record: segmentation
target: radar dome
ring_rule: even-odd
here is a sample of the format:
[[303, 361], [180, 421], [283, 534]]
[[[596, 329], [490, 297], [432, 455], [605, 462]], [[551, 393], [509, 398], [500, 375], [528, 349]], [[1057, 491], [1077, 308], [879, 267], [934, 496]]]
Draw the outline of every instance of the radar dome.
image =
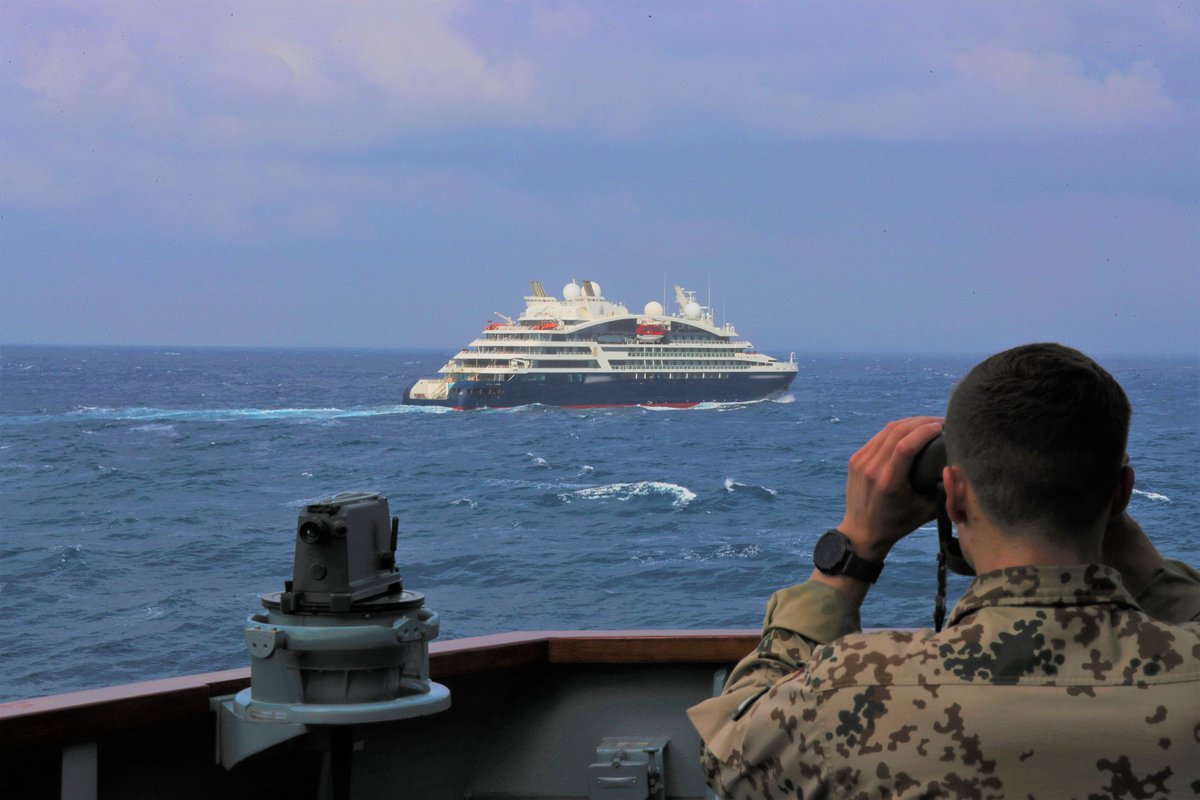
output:
[[686, 304], [684, 308], [684, 314], [687, 319], [695, 321], [700, 319], [701, 317], [702, 310], [700, 305], [694, 301], [693, 301]]
[[600, 284], [595, 281], [590, 281], [593, 290], [596, 297], [603, 297]]
[[581, 294], [581, 288], [576, 283], [572, 282], [564, 286], [562, 293], [565, 300], [569, 302], [577, 300]]
[[658, 301], [649, 301], [644, 308], [644, 315], [649, 316], [663, 316], [663, 307]]

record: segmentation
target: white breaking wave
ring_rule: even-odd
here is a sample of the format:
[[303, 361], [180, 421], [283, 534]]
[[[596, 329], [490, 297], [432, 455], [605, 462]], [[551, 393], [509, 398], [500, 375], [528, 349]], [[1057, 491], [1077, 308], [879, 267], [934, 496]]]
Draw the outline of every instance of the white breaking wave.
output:
[[726, 491], [731, 493], [738, 490], [750, 490], [757, 493], [764, 493], [772, 497], [777, 496], [778, 492], [771, 488], [760, 485], [753, 485], [741, 483], [736, 481], [730, 477], [725, 477], [724, 484]]
[[[289, 408], [177, 409], [138, 407], [116, 408], [83, 406], [69, 412], [67, 416], [116, 421], [151, 422], [199, 421], [220, 422], [254, 420], [274, 420], [319, 421], [348, 418], [372, 417], [411, 413], [448, 413], [453, 409], [437, 406], [407, 406], [399, 404], [366, 408]], [[135, 430], [151, 430], [151, 426], [141, 426]]]
[[680, 558], [685, 561], [708, 561], [722, 559], [751, 559], [761, 554], [761, 548], [758, 544], [736, 545], [726, 543], [720, 545], [715, 551], [703, 553], [692, 550], [685, 550], [680, 554]]
[[715, 558], [735, 558], [742, 559], [753, 558], [761, 553], [761, 548], [758, 544], [743, 545], [741, 546], [729, 544], [722, 544], [715, 553]]
[[721, 411], [741, 408], [765, 402], [764, 400], [752, 400], [748, 401], [710, 401], [700, 402], [693, 406], [687, 407], [651, 405], [640, 405], [639, 408], [645, 411], [666, 412], [677, 412], [714, 410]]
[[634, 498], [660, 496], [671, 497], [673, 506], [678, 508], [685, 507], [696, 498], [696, 494], [684, 486], [667, 482], [651, 481], [641, 481], [630, 483], [617, 483], [585, 488], [569, 492], [558, 494], [559, 498], [569, 503], [573, 499], [598, 500], [610, 499], [626, 502]]
[[141, 432], [158, 432], [170, 434], [176, 434], [176, 428], [174, 424], [168, 423], [150, 423], [134, 427], [130, 430]]
[[1134, 489], [1132, 494], [1144, 497], [1149, 500], [1157, 502], [1171, 502], [1170, 498], [1162, 494], [1142, 490]]

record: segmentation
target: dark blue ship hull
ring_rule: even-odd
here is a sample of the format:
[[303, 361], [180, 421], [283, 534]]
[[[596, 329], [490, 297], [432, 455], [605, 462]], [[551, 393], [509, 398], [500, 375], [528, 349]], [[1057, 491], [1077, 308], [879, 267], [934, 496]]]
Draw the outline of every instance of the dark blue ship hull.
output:
[[502, 381], [457, 381], [450, 386], [447, 399], [434, 400], [410, 397], [409, 388], [404, 391], [403, 404], [451, 407], [456, 409], [501, 408], [532, 404], [577, 407], [661, 406], [672, 407], [690, 407], [705, 402], [743, 402], [759, 400], [786, 390], [796, 375], [790, 371], [731, 375], [724, 378], [641, 378], [616, 374], [589, 374], [581, 375], [540, 373], [517, 375]]

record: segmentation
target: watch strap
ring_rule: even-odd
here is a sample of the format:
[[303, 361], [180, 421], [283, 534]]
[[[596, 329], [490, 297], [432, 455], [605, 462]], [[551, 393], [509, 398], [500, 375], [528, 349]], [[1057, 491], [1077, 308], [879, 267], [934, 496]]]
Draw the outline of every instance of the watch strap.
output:
[[849, 552], [841, 570], [842, 574], [872, 584], [877, 581], [884, 567], [884, 562], [873, 561], [859, 557], [854, 552]]

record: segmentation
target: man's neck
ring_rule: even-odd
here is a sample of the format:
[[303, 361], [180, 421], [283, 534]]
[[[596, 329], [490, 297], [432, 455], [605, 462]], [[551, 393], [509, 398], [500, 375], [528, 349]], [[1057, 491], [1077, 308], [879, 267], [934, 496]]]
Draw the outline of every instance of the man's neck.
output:
[[1100, 535], [1082, 537], [1078, 543], [1073, 542], [1068, 546], [1047, 540], [1045, 532], [1039, 529], [1011, 528], [1000, 529], [992, 528], [986, 531], [975, 531], [963, 532], [964, 545], [977, 574], [1015, 566], [1067, 566], [1100, 562]]

